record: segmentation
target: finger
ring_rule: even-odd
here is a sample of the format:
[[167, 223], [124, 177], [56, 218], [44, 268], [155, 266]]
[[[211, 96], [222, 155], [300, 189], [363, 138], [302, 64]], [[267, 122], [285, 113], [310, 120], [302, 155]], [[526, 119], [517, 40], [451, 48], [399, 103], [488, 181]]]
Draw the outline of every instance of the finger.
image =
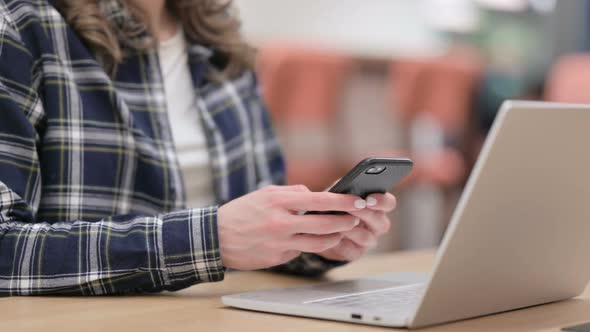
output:
[[366, 207], [366, 201], [357, 196], [344, 194], [339, 194], [327, 192], [284, 192], [272, 198], [275, 204], [292, 211], [341, 211], [345, 212], [354, 211], [358, 211]]
[[357, 245], [352, 241], [348, 239], [343, 239], [339, 244], [337, 248], [333, 249], [336, 251], [336, 255], [339, 258], [335, 260], [349, 261], [353, 261], [359, 259], [367, 250]]
[[391, 223], [385, 212], [366, 209], [365, 210], [353, 212], [349, 212], [350, 214], [360, 218], [364, 222], [368, 229], [378, 236], [387, 233], [391, 227]]
[[327, 250], [339, 244], [342, 239], [343, 235], [339, 233], [335, 234], [323, 235], [301, 234], [293, 235], [289, 241], [285, 244], [290, 247], [289, 248], [300, 251], [304, 252], [317, 253]]
[[274, 185], [270, 185], [263, 188], [262, 189], [263, 191], [272, 192], [284, 191], [299, 192], [311, 192], [305, 185], [299, 184], [297, 185], [284, 186]]
[[[304, 185], [298, 184], [300, 185], [282, 186], [277, 186], [278, 188], [282, 188], [283, 191], [302, 192], [311, 192], [311, 190], [310, 190]], [[304, 214], [304, 211], [290, 211], [290, 214], [296, 215], [300, 215]]]
[[396, 205], [397, 205], [396, 198], [393, 194], [389, 193], [383, 194], [373, 194], [369, 195], [366, 199], [367, 204], [367, 208], [373, 210], [389, 212], [395, 209]]
[[320, 235], [325, 234], [329, 234], [348, 231], [352, 229], [360, 223], [360, 218], [348, 214], [344, 215], [332, 215], [328, 214], [324, 215], [318, 214], [311, 214], [309, 215], [295, 215], [288, 219], [288, 222], [291, 227], [291, 233], [303, 233]]
[[344, 237], [350, 240], [359, 246], [367, 248], [374, 248], [377, 244], [377, 236], [371, 231], [362, 225], [343, 233]]

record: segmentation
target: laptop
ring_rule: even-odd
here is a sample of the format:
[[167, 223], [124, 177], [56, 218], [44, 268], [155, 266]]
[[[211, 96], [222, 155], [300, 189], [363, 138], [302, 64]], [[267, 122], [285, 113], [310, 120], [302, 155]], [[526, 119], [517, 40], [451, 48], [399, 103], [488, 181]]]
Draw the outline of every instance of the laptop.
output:
[[399, 273], [299, 287], [267, 290], [221, 297], [224, 304], [242, 309], [382, 326], [416, 328], [497, 313], [571, 298], [581, 294], [590, 278], [590, 106], [535, 102], [509, 101], [503, 104], [469, 179], [440, 246], [432, 273], [428, 275], [417, 273]]

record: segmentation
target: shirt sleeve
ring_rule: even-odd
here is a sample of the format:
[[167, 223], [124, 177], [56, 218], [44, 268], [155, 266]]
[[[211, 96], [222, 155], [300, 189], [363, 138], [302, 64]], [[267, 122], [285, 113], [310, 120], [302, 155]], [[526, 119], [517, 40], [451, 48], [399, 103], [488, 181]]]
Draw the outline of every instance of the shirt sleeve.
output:
[[[253, 98], [249, 101], [250, 111], [252, 115], [254, 148], [256, 159], [258, 187], [260, 188], [270, 184], [283, 185], [286, 183], [286, 166], [280, 145], [274, 133], [271, 118], [263, 99], [260, 86], [254, 74], [253, 85], [252, 89], [254, 89]], [[272, 271], [305, 276], [319, 276], [331, 269], [346, 264], [347, 262], [329, 260], [317, 255], [309, 253], [303, 253], [303, 254], [287, 263], [275, 267], [271, 269]]]
[[33, 68], [39, 64], [20, 41], [15, 29], [10, 29], [8, 22], [0, 17], [0, 296], [61, 294], [66, 295], [95, 295], [180, 289], [197, 283], [223, 280], [224, 270], [219, 252], [217, 229], [217, 206], [151, 216], [112, 216], [99, 221], [70, 220], [61, 222], [45, 222], [36, 218], [41, 196], [41, 167], [37, 151], [39, 139], [38, 128], [43, 128], [43, 109], [35, 89]]
[[195, 209], [150, 217], [115, 217], [97, 222], [76, 221], [59, 223], [27, 222], [13, 217], [23, 203], [10, 189], [0, 184], [0, 257], [0, 296], [17, 295], [99, 295], [178, 290], [198, 283], [224, 280], [224, 271], [218, 248], [216, 229], [216, 207]]

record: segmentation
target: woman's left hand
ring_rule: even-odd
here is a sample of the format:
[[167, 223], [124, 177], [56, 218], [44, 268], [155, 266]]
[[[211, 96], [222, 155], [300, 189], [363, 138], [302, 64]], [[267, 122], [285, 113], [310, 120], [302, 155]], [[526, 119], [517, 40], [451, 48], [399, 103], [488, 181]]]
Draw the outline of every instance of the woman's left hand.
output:
[[350, 212], [350, 214], [359, 218], [361, 222], [353, 229], [343, 233], [344, 237], [337, 245], [325, 251], [318, 254], [327, 259], [339, 261], [353, 261], [358, 259], [364, 255], [368, 250], [376, 246], [378, 237], [388, 232], [391, 226], [391, 223], [387, 214], [396, 208], [396, 198], [390, 193], [385, 194], [375, 194], [369, 195], [366, 199], [366, 208], [356, 212]]

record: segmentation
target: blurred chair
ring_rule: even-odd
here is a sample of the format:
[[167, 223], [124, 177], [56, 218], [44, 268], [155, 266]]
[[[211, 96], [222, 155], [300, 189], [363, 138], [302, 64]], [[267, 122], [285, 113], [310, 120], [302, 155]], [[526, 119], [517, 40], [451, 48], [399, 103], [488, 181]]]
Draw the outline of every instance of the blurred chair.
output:
[[453, 148], [444, 148], [437, 152], [429, 165], [417, 165], [423, 172], [422, 176], [427, 179], [443, 186], [453, 186], [462, 180], [466, 174], [461, 155], [455, 148], [460, 148], [466, 139], [468, 127], [471, 123], [471, 109], [483, 69], [483, 63], [477, 53], [469, 49], [456, 49], [440, 57], [425, 59], [402, 59], [394, 61], [390, 70], [390, 82], [392, 110], [398, 118], [404, 122], [406, 128], [411, 128], [415, 120], [422, 114], [427, 113], [438, 122], [444, 134], [446, 140], [454, 142]]
[[347, 79], [353, 66], [353, 61], [348, 56], [335, 52], [299, 47], [287, 47], [271, 46], [260, 50], [258, 67], [265, 97], [271, 110], [280, 124], [287, 122], [288, 126], [301, 125], [320, 124], [324, 125], [333, 120], [335, 114], [338, 110], [338, 101]]
[[474, 95], [483, 71], [483, 63], [476, 52], [466, 49], [457, 49], [437, 58], [427, 59], [402, 59], [394, 61], [391, 67], [390, 80], [393, 106], [393, 110], [406, 122], [411, 122], [420, 112], [428, 112], [435, 116], [448, 134], [455, 135], [460, 135], [468, 123]]
[[545, 90], [545, 99], [548, 101], [574, 103], [590, 103], [590, 92], [587, 90], [590, 85], [590, 53], [579, 53], [560, 57], [550, 70], [547, 80]]
[[353, 69], [353, 62], [349, 57], [335, 52], [297, 47], [268, 46], [261, 49], [258, 58], [258, 71], [262, 84], [264, 96], [281, 137], [288, 163], [288, 183], [303, 183], [316, 190], [325, 189], [342, 171], [339, 164], [338, 145], [338, 114], [343, 89]]

